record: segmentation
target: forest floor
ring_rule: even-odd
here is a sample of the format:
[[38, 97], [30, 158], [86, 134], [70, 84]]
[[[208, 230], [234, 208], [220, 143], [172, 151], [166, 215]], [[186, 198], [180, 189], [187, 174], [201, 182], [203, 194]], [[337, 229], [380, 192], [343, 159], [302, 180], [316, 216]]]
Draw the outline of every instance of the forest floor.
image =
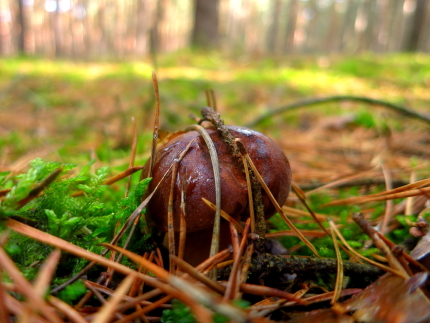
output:
[[[417, 239], [409, 233], [419, 214], [425, 219], [430, 213], [425, 211], [428, 191], [415, 198], [399, 199], [395, 196], [377, 201], [366, 199], [352, 201], [343, 205], [324, 205], [335, 200], [385, 191], [430, 177], [429, 128], [430, 108], [430, 56], [406, 54], [375, 55], [365, 54], [354, 57], [297, 57], [281, 59], [226, 59], [218, 55], [192, 55], [188, 53], [159, 56], [156, 69], [160, 93], [160, 127], [164, 133], [182, 130], [194, 122], [189, 114], [200, 116], [200, 109], [207, 105], [205, 91], [212, 89], [215, 94], [217, 110], [227, 125], [249, 125], [272, 138], [284, 151], [290, 161], [294, 182], [306, 198], [311, 208], [324, 223], [331, 218], [351, 245], [364, 255], [386, 264], [387, 256], [374, 247], [351, 219], [352, 212], [360, 212], [371, 225], [382, 225], [384, 234], [407, 249], [413, 247]], [[133, 117], [137, 125], [137, 144], [135, 165], [142, 165], [150, 155], [155, 99], [151, 77], [152, 69], [149, 61], [113, 62], [89, 62], [55, 61], [32, 58], [3, 58], [0, 62], [0, 174], [11, 171], [13, 175], [24, 173], [35, 158], [83, 167], [95, 158], [95, 169], [109, 166], [106, 176], [119, 173], [128, 168], [133, 138]], [[316, 231], [319, 227], [306, 211], [297, 192], [290, 195], [283, 209], [299, 229]], [[297, 102], [339, 96], [353, 97], [309, 106], [302, 106], [258, 120], [260, 116]], [[296, 237], [282, 236], [278, 239], [290, 254], [305, 256], [313, 255]], [[336, 258], [336, 250], [329, 236], [318, 238], [309, 236], [321, 257]], [[334, 281], [324, 282], [325, 277], [316, 275], [311, 281], [297, 283], [294, 289], [285, 285], [283, 289], [297, 292], [312, 284], [333, 289]], [[278, 215], [269, 222], [271, 232], [289, 229]], [[284, 309], [270, 317], [275, 320], [301, 320]], [[391, 107], [389, 103], [420, 114], [423, 118], [407, 115]], [[265, 311], [263, 303], [246, 313], [257, 316]], [[363, 97], [384, 101], [378, 105], [353, 100]], [[424, 312], [430, 308], [420, 294], [412, 300], [423, 306]], [[401, 313], [408, 313], [409, 302], [402, 308], [396, 300], [391, 300], [390, 306], [399, 306]], [[12, 187], [20, 178], [6, 181], [0, 190]], [[115, 196], [124, 195], [125, 186], [117, 185]], [[419, 322], [418, 314], [412, 319], [405, 314], [405, 320], [396, 322]], [[391, 280], [384, 283], [399, 291], [398, 283]], [[184, 309], [176, 304], [176, 315], [185, 315]], [[352, 256], [342, 252], [342, 258], [351, 260]], [[382, 322], [395, 322], [384, 316]], [[407, 268], [408, 279], [413, 273]], [[374, 293], [384, 293], [375, 287]], [[373, 310], [362, 306], [369, 313]]]

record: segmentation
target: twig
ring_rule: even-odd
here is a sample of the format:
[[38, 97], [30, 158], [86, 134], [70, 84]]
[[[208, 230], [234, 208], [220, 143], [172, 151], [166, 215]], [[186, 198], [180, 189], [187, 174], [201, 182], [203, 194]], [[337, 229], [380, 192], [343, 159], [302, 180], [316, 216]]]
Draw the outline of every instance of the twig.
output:
[[[159, 123], [160, 101], [159, 93], [158, 82], [155, 71], [153, 71], [152, 74], [152, 79], [156, 101], [156, 106], [154, 119], [153, 134], [152, 142], [151, 155], [149, 171], [148, 177], [152, 177], [152, 173], [154, 165], [155, 159], [156, 146], [156, 142], [158, 138]], [[142, 176], [146, 175], [147, 174], [142, 174]]]
[[[278, 256], [267, 254], [261, 254], [252, 258], [251, 265], [249, 269], [251, 273], [260, 276], [267, 276], [276, 273], [295, 273], [299, 275], [313, 274], [319, 272], [336, 273], [337, 267], [337, 263], [336, 259], [328, 258], [303, 257], [295, 256]], [[348, 276], [369, 277], [375, 279], [383, 274], [384, 271], [372, 265], [355, 263], [350, 261], [344, 261], [344, 273]], [[221, 274], [224, 276], [230, 273], [227, 267], [225, 271]]]
[[247, 124], [246, 126], [251, 128], [255, 126], [265, 120], [277, 114], [293, 110], [298, 108], [331, 102], [350, 101], [364, 103], [371, 105], [375, 105], [385, 107], [390, 109], [403, 115], [407, 117], [414, 118], [420, 121], [422, 121], [430, 125], [430, 118], [424, 115], [414, 111], [408, 109], [400, 105], [388, 102], [370, 98], [366, 97], [350, 96], [333, 96], [324, 98], [320, 98], [310, 99], [294, 103], [289, 105], [274, 109], [266, 113]]

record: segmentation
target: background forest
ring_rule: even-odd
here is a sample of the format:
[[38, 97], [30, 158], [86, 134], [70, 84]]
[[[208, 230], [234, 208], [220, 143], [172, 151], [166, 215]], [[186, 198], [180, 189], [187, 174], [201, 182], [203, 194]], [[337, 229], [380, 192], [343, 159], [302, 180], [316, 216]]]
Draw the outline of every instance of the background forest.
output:
[[378, 52], [421, 51], [427, 53], [430, 49], [430, 18], [428, 1], [424, 0], [215, 0], [157, 0], [81, 0], [3, 0], [0, 5], [0, 55], [12, 55], [22, 53], [47, 57], [66, 57], [84, 59], [127, 58], [141, 59], [149, 54], [166, 53], [196, 47], [215, 50], [232, 57], [246, 56], [259, 59], [265, 55], [318, 54], [340, 53], [355, 54], [367, 51]]

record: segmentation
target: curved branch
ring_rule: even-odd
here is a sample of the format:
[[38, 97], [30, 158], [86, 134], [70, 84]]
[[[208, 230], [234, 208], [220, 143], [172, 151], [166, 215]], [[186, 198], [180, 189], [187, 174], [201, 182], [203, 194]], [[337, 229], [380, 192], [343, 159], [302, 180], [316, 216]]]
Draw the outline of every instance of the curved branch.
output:
[[350, 96], [341, 95], [339, 96], [334, 96], [323, 98], [317, 98], [305, 100], [290, 104], [286, 106], [280, 107], [268, 112], [257, 118], [253, 121], [247, 124], [246, 126], [251, 128], [265, 120], [277, 114], [303, 107], [315, 105], [323, 103], [333, 102], [348, 101], [358, 102], [365, 103], [371, 105], [375, 105], [387, 108], [392, 110], [407, 117], [416, 119], [424, 122], [430, 125], [430, 117], [408, 109], [400, 105], [389, 102], [379, 100], [366, 97]]

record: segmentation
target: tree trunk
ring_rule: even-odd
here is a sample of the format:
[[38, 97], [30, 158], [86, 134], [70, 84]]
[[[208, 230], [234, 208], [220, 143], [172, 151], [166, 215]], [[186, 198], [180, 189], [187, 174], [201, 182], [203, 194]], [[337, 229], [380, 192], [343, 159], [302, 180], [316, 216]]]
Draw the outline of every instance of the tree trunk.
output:
[[418, 51], [421, 35], [423, 34], [426, 17], [427, 8], [428, 2], [427, 0], [416, 0], [416, 6], [412, 20], [412, 25], [408, 35], [405, 42], [404, 49], [405, 51], [414, 52]]
[[280, 10], [281, 6], [281, 1], [279, 0], [273, 0], [272, 2], [271, 23], [268, 30], [267, 39], [267, 49], [269, 53], [274, 54], [277, 52], [277, 44], [279, 25]]
[[60, 57], [63, 55], [62, 48], [62, 43], [61, 36], [62, 38], [62, 33], [60, 29], [60, 5], [59, 0], [56, 0], [56, 8], [55, 12], [52, 13], [52, 27], [54, 39], [54, 56], [56, 57]]
[[288, 20], [286, 28], [285, 40], [284, 47], [284, 52], [287, 53], [292, 53], [294, 50], [294, 39], [296, 28], [298, 12], [298, 7], [299, 3], [298, 0], [291, 0], [290, 3], [288, 10]]
[[207, 49], [214, 48], [218, 45], [219, 35], [218, 31], [219, 17], [219, 0], [194, 0], [194, 25], [192, 35], [192, 45], [198, 48], [203, 48]]
[[23, 2], [25, 0], [18, 0], [18, 22], [19, 26], [18, 43], [18, 51], [21, 55], [26, 53], [26, 48], [25, 44], [26, 34], [27, 29], [25, 15], [25, 10]]

